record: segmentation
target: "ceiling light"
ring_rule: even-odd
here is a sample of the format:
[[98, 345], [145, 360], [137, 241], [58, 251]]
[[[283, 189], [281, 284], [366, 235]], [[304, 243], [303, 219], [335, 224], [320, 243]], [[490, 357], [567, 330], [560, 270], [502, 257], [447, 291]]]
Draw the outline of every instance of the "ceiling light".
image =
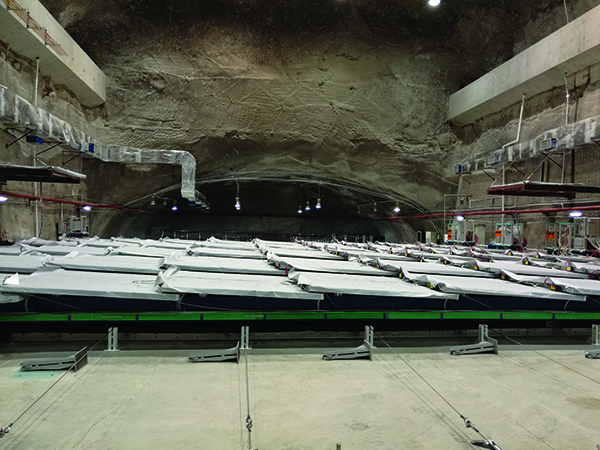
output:
[[239, 202], [239, 197], [236, 197], [235, 209], [238, 210], [242, 209], [241, 208], [240, 201]]
[[84, 207], [83, 205], [83, 210], [86, 211], [91, 211], [92, 208], [90, 207], [92, 206], [86, 205]]
[[429, 2], [428, 2], [430, 6], [438, 6], [440, 4], [440, 0], [429, 0]]
[[570, 214], [571, 217], [580, 217], [582, 216], [582, 212], [580, 211], [571, 211]]
[[177, 209], [177, 205], [173, 205], [171, 209], [174, 211], [177, 211], [178, 207]]
[[456, 216], [456, 218], [458, 221], [462, 221], [466, 218], [465, 217], [461, 215], [457, 215], [459, 216]]
[[375, 201], [374, 205], [373, 212], [377, 212], [378, 211], [377, 207], [377, 203]]
[[0, 202], [4, 202], [8, 200], [9, 199], [5, 196], [0, 196]]
[[302, 208], [300, 204], [297, 212], [299, 213], [297, 214], [300, 214], [302, 213]]
[[165, 198], [163, 201], [163, 206], [166, 206], [167, 205], [167, 201]]
[[396, 207], [395, 205], [394, 212], [396, 213], [400, 212], [401, 208], [399, 206], [399, 202], [396, 202]]
[[308, 211], [311, 209], [309, 201], [307, 201], [306, 205], [305, 210]]
[[321, 199], [319, 198], [318, 197], [317, 202], [315, 206], [316, 209], [321, 209]]
[[154, 206], [156, 203], [155, 196], [153, 195], [151, 200], [150, 202], [150, 206]]

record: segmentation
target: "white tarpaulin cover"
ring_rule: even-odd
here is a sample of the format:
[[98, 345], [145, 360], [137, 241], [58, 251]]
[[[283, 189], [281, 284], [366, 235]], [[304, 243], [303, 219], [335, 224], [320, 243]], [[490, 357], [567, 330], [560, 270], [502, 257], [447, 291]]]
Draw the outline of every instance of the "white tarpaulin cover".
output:
[[455, 294], [437, 291], [405, 282], [396, 277], [367, 277], [358, 275], [335, 274], [311, 272], [298, 272], [293, 274], [290, 278], [298, 283], [302, 287], [310, 292], [372, 296], [401, 297], [443, 299], [448, 299], [457, 300], [459, 295]]
[[125, 245], [113, 250], [115, 251], [111, 252], [119, 255], [130, 256], [148, 257], [157, 258], [163, 258], [174, 254], [185, 255], [185, 250], [177, 250], [165, 248], [147, 247], [142, 247], [135, 245]]
[[[0, 291], [0, 304], [15, 303], [20, 302], [26, 298], [17, 294], [5, 294]], [[17, 275], [14, 273], [4, 273], [0, 272], [0, 287], [4, 280], [9, 277]], [[20, 279], [25, 277], [28, 275], [22, 275], [20, 274], [14, 278]]]
[[22, 255], [18, 256], [10, 255], [4, 255], [0, 256], [0, 272], [13, 273], [32, 273], [41, 268], [51, 260], [51, 256], [40, 254], [36, 255], [33, 254], [29, 255]]
[[543, 276], [556, 276], [566, 278], [588, 278], [588, 275], [569, 271], [543, 267], [538, 267], [533, 264], [526, 265], [519, 262], [499, 261], [495, 261], [493, 262], [478, 262], [480, 270], [499, 274], [501, 270], [506, 270], [520, 275]]
[[324, 297], [320, 294], [306, 292], [287, 278], [283, 278], [279, 276], [269, 276], [265, 275], [195, 272], [179, 271], [174, 267], [158, 275], [157, 284], [163, 292], [192, 293], [211, 295], [280, 298], [315, 300], [320, 300]]
[[379, 258], [377, 262], [379, 267], [385, 270], [392, 270], [399, 271], [400, 269], [414, 273], [441, 275], [451, 275], [463, 277], [484, 278], [493, 278], [495, 274], [466, 268], [448, 265], [438, 262], [423, 262], [405, 261], [401, 262], [397, 261], [391, 261]]
[[554, 291], [548, 288], [535, 286], [529, 286], [510, 282], [499, 279], [480, 279], [475, 281], [468, 278], [431, 275], [412, 275], [408, 274], [405, 278], [444, 292], [448, 292], [460, 294], [474, 294], [494, 296], [504, 296], [575, 301], [586, 301], [585, 296], [573, 295]]
[[600, 280], [566, 278], [554, 277], [548, 277], [530, 276], [514, 274], [509, 271], [502, 271], [502, 279], [506, 279], [518, 283], [536, 285], [566, 292], [573, 294], [588, 295], [600, 295]]
[[194, 256], [205, 256], [229, 258], [266, 259], [266, 256], [261, 253], [258, 249], [252, 250], [245, 250], [226, 248], [202, 247], [197, 247], [191, 248], [188, 248], [188, 254]]
[[47, 267], [24, 277], [19, 276], [18, 284], [11, 284], [11, 278], [5, 279], [0, 288], [0, 294], [19, 294], [24, 295], [33, 294], [79, 296], [92, 296], [113, 298], [178, 301], [181, 296], [174, 294], [162, 293], [155, 289], [156, 276], [150, 275], [101, 272], [90, 272], [74, 271]]
[[194, 256], [183, 256], [175, 255], [164, 258], [161, 262], [161, 267], [166, 269], [172, 266], [178, 267], [182, 270], [190, 271], [209, 272], [236, 273], [243, 273], [258, 274], [280, 276], [286, 276], [285, 271], [280, 270], [263, 260], [243, 258], [225, 258]]
[[130, 273], [159, 274], [161, 260], [156, 258], [133, 256], [125, 256], [116, 254], [112, 254], [104, 256], [82, 255], [75, 252], [63, 257], [54, 257], [47, 265], [62, 267], [64, 269], [89, 271], [112, 272]]
[[103, 255], [107, 253], [107, 248], [83, 246], [63, 245], [43, 245], [39, 247], [35, 247], [23, 244], [21, 248], [23, 252], [37, 252], [49, 255], [66, 255], [74, 251], [76, 251], [81, 254], [98, 255]]
[[363, 275], [382, 276], [396, 276], [395, 271], [394, 273], [363, 265], [355, 261], [347, 261], [327, 260], [285, 257], [281, 257], [271, 254], [268, 260], [277, 268], [282, 269], [281, 272], [294, 270], [304, 272], [318, 272], [339, 273]]

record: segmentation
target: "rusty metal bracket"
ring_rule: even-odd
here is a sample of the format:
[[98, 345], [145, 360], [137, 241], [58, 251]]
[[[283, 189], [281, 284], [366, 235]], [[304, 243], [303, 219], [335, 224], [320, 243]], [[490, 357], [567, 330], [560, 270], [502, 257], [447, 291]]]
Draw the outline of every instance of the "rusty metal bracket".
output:
[[16, 139], [9, 143], [5, 144], [5, 148], [7, 148], [11, 146], [16, 143], [30, 134], [35, 130], [31, 129], [24, 134], [20, 137]]

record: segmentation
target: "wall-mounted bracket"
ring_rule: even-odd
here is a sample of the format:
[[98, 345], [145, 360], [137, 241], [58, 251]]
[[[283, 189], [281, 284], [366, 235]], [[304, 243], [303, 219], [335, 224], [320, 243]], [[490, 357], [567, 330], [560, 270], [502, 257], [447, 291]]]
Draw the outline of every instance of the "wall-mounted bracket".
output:
[[488, 332], [488, 326], [480, 323], [479, 328], [478, 339], [478, 343], [470, 345], [461, 346], [453, 348], [450, 351], [451, 355], [463, 355], [470, 354], [487, 353], [492, 352], [498, 355], [498, 349], [497, 340], [489, 337]]
[[33, 129], [29, 129], [22, 135], [18, 138], [10, 142], [5, 144], [5, 148], [7, 148], [11, 146], [16, 143], [22, 139], [26, 137], [34, 131]]
[[472, 440], [471, 443], [474, 447], [475, 446], [491, 450], [502, 450], [494, 441], [490, 440]]
[[366, 358], [371, 359], [372, 355], [374, 331], [372, 326], [365, 326], [365, 336], [363, 342], [363, 344], [355, 348], [345, 348], [326, 351], [323, 355], [323, 359], [328, 360], [353, 359]]
[[77, 371], [87, 363], [87, 355], [86, 351], [87, 347], [85, 347], [73, 355], [50, 358], [37, 359], [27, 360], [21, 363], [21, 371], [57, 370], [70, 369]]

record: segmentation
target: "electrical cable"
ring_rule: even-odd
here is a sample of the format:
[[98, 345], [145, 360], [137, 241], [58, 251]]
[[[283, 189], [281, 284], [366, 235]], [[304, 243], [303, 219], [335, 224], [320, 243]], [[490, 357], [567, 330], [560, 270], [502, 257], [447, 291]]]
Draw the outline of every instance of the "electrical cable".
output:
[[520, 342], [505, 335], [499, 331], [494, 329], [488, 328], [488, 329], [509, 340], [519, 345], [527, 348], [531, 351], [559, 365], [599, 385], [600, 385], [599, 381], [588, 376], [548, 356], [543, 354], [527, 345]]
[[0, 438], [7, 434], [14, 425], [20, 419], [40, 400], [53, 388], [79, 363], [82, 359], [86, 358], [89, 353], [103, 340], [108, 336], [109, 332], [107, 332], [104, 336], [97, 341], [81, 358], [75, 360], [73, 364], [51, 385], [34, 401], [14, 420], [7, 426], [0, 428]]
[[469, 418], [464, 415], [453, 405], [432, 385], [404, 358], [391, 347], [378, 333], [374, 332], [375, 335], [396, 355], [401, 359], [403, 363], [407, 365], [431, 390], [435, 393], [454, 411], [460, 416], [464, 423], [467, 428], [471, 428], [480, 435], [483, 440], [489, 441], [470, 420]]

